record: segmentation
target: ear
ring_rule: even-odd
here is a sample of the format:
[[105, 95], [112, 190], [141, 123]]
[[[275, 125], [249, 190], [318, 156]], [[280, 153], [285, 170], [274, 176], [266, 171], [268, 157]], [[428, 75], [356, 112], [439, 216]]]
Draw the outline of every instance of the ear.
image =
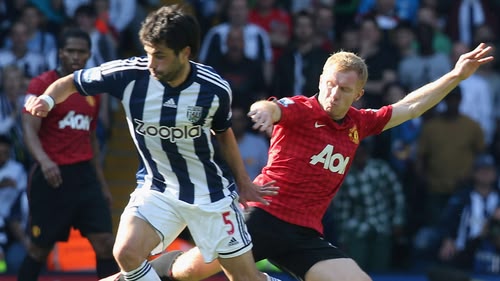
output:
[[361, 89], [356, 98], [355, 97], [355, 101], [358, 101], [364, 94], [364, 89]]
[[322, 73], [319, 78], [318, 89], [322, 88], [321, 87], [324, 75]]
[[187, 59], [188, 61], [191, 57], [191, 48], [188, 46], [187, 46], [181, 50], [180, 54], [182, 57]]

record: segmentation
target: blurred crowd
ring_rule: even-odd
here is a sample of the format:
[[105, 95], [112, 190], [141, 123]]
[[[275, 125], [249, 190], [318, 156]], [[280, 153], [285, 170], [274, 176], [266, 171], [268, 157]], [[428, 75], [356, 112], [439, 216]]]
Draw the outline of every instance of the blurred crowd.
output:
[[[472, 272], [500, 274], [500, 194], [498, 172], [500, 168], [500, 48], [500, 18], [495, 13], [500, 11], [500, 0], [185, 0], [0, 0], [0, 203], [0, 272], [15, 272], [26, 243], [27, 197], [26, 192], [27, 172], [32, 162], [23, 142], [23, 131], [20, 119], [27, 86], [31, 78], [57, 67], [59, 34], [67, 27], [78, 27], [89, 33], [92, 41], [92, 55], [86, 67], [97, 66], [106, 61], [144, 54], [137, 35], [141, 22], [149, 11], [161, 5], [179, 3], [188, 5], [201, 23], [203, 38], [197, 61], [210, 65], [231, 84], [233, 95], [234, 128], [249, 175], [255, 176], [267, 161], [267, 137], [251, 131], [245, 114], [254, 101], [266, 98], [316, 94], [319, 76], [326, 58], [335, 51], [346, 50], [359, 54], [369, 65], [369, 77], [364, 96], [355, 106], [375, 109], [398, 100], [411, 91], [441, 76], [451, 69], [460, 54], [482, 41], [496, 48], [496, 61], [482, 66], [477, 73], [461, 83], [444, 101], [424, 115], [362, 143], [344, 184], [324, 219], [326, 237], [350, 255], [368, 272], [383, 272], [426, 269], [431, 266], [456, 267]], [[111, 100], [102, 103], [98, 130], [102, 148], [106, 149], [116, 104]]]

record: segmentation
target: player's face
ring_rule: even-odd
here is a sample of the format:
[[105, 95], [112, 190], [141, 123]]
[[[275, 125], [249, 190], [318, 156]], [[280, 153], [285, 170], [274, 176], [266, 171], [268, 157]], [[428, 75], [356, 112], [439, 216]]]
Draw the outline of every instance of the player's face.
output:
[[333, 120], [340, 120], [345, 117], [351, 105], [363, 95], [363, 90], [360, 86], [359, 79], [357, 73], [353, 71], [347, 71], [337, 72], [334, 66], [324, 71], [320, 78], [318, 101], [322, 107], [330, 116]]
[[148, 57], [149, 63], [148, 67], [151, 74], [154, 78], [164, 83], [167, 83], [172, 86], [176, 86], [180, 84], [185, 80], [187, 72], [189, 71], [189, 47], [184, 48], [177, 56], [172, 49], [166, 47], [160, 46], [145, 45], [144, 49]]
[[75, 37], [71, 38], [71, 37], [66, 40], [64, 47], [59, 50], [59, 59], [64, 72], [67, 74], [80, 69], [84, 68], [87, 61], [90, 57], [90, 51], [89, 46], [86, 40], [82, 38]]

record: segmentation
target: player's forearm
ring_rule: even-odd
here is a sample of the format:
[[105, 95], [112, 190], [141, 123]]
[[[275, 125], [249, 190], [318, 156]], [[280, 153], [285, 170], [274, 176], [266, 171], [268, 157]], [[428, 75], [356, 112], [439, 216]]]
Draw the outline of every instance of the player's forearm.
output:
[[50, 161], [50, 158], [44, 150], [38, 135], [39, 130], [41, 121], [40, 118], [27, 114], [23, 114], [22, 118], [23, 126], [23, 133], [24, 141], [33, 158], [39, 163], [44, 163], [48, 158]]
[[413, 108], [412, 112], [414, 113], [412, 118], [417, 117], [421, 115], [431, 108], [436, 105], [452, 90], [461, 82], [461, 80], [458, 75], [453, 74], [455, 73], [450, 72], [437, 80], [422, 87], [414, 91], [405, 97], [403, 101], [407, 100], [407, 103]]
[[252, 104], [250, 110], [250, 114], [256, 114], [258, 111], [267, 112], [271, 118], [271, 122], [275, 123], [279, 121], [281, 117], [281, 111], [279, 107], [276, 103], [275, 101], [260, 100]]
[[54, 100], [56, 104], [60, 103], [64, 101], [72, 94], [78, 91], [73, 81], [73, 74], [70, 74], [61, 78], [60, 78], [53, 83], [45, 90], [44, 95], [48, 95], [52, 97]]
[[438, 104], [445, 96], [459, 84], [462, 80], [458, 75], [453, 72], [449, 72], [440, 78], [413, 91], [406, 96], [401, 100], [393, 104], [393, 111], [391, 119], [384, 128], [384, 130], [394, 127], [406, 121], [420, 116], [431, 108]]

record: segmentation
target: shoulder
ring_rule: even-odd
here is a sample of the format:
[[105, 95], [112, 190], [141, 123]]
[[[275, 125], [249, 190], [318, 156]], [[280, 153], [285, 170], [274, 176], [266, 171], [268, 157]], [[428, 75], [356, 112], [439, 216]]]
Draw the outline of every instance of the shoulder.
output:
[[51, 70], [43, 73], [31, 79], [30, 82], [28, 86], [27, 92], [30, 94], [36, 94], [38, 95], [43, 93], [47, 87], [59, 78], [58, 74], [55, 70]]
[[200, 63], [192, 62], [192, 67], [195, 68], [196, 73], [196, 77], [203, 86], [207, 86], [213, 88], [211, 89], [216, 89], [228, 92], [231, 92], [229, 84], [213, 67]]
[[148, 68], [148, 61], [147, 57], [129, 57], [131, 58], [125, 59], [114, 60], [109, 62], [104, 63], [100, 66], [103, 73], [106, 72], [111, 72], [131, 70], [147, 70]]
[[224, 34], [228, 32], [229, 30], [229, 25], [226, 23], [221, 23], [209, 29], [205, 37], [207, 38], [211, 38], [211, 37]]
[[268, 34], [266, 30], [260, 26], [254, 23], [250, 23], [246, 25], [245, 24], [244, 30], [245, 32], [257, 34], [266, 37], [268, 37]]
[[24, 167], [20, 162], [10, 159], [12, 160], [8, 160], [7, 165], [8, 166], [6, 166], [9, 171], [14, 173], [24, 173], [25, 171]]

